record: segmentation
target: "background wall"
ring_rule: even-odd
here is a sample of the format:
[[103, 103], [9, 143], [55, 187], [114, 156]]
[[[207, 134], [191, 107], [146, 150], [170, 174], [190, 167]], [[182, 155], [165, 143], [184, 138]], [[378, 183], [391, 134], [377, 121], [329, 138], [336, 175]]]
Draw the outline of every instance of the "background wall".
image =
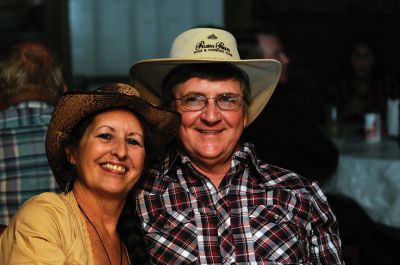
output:
[[321, 84], [336, 79], [340, 73], [346, 60], [346, 48], [352, 39], [359, 35], [369, 35], [378, 49], [382, 70], [400, 77], [400, 42], [398, 37], [400, 30], [400, 5], [397, 0], [322, 0], [318, 1], [306, 0], [152, 0], [0, 0], [0, 45], [4, 46], [13, 41], [20, 39], [40, 39], [49, 43], [58, 53], [64, 64], [64, 70], [67, 82], [72, 87], [83, 87], [93, 82], [107, 81], [109, 76], [125, 78], [132, 62], [146, 58], [168, 56], [169, 46], [174, 36], [191, 27], [210, 24], [227, 28], [233, 32], [241, 43], [249, 29], [273, 23], [282, 34], [289, 54], [292, 58], [292, 73], [301, 76], [311, 76]]
[[[69, 10], [72, 72], [77, 81], [94, 83], [102, 82], [106, 79], [124, 79], [127, 75], [129, 69], [134, 62], [142, 59], [168, 57], [171, 41], [180, 33], [195, 26], [204, 25], [224, 26], [224, 2], [220, 0], [170, 0], [166, 1], [152, 0], [116, 0], [112, 1], [106, 0], [69, 0]], [[99, 76], [103, 79], [87, 80]]]

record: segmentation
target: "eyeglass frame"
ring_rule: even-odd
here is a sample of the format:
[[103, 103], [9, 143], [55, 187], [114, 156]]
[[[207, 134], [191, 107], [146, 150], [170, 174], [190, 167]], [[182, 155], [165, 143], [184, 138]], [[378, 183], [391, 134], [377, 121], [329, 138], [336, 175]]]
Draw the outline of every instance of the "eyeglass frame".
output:
[[[235, 110], [239, 109], [245, 100], [244, 96], [238, 95], [240, 94], [229, 93], [225, 93], [221, 94], [216, 97], [208, 97], [204, 96], [206, 95], [189, 93], [185, 95], [178, 98], [174, 97], [172, 98], [176, 101], [180, 101], [181, 103], [180, 103], [182, 107], [185, 111], [200, 111], [204, 109], [209, 104], [209, 100], [214, 99], [215, 104], [220, 110], [227, 111]], [[185, 97], [192, 96], [202, 97], [204, 101], [201, 101], [203, 105], [201, 108], [197, 109], [187, 109], [184, 104], [182, 104], [182, 99], [187, 98]], [[218, 104], [219, 100], [220, 99], [227, 95], [230, 96], [234, 96], [239, 99], [238, 104], [238, 106], [234, 108], [223, 108]]]

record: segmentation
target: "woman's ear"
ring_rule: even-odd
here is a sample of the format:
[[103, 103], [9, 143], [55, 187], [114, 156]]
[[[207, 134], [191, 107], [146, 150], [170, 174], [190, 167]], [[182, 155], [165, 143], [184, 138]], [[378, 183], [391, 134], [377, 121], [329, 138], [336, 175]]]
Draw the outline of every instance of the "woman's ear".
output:
[[75, 159], [73, 150], [69, 147], [67, 147], [64, 149], [66, 154], [67, 159], [69, 162], [71, 164], [75, 166], [76, 162], [76, 159]]

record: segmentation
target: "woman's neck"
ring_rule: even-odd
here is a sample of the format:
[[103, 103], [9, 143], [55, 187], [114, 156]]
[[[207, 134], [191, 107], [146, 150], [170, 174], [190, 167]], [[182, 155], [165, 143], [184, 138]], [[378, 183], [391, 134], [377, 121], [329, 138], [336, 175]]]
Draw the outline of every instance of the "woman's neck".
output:
[[101, 197], [89, 191], [82, 186], [79, 182], [74, 184], [73, 192], [76, 200], [78, 204], [83, 210], [90, 219], [98, 226], [102, 226], [105, 231], [107, 231], [107, 234], [111, 235], [116, 233], [116, 227], [125, 202], [125, 201], [118, 200], [106, 198]]

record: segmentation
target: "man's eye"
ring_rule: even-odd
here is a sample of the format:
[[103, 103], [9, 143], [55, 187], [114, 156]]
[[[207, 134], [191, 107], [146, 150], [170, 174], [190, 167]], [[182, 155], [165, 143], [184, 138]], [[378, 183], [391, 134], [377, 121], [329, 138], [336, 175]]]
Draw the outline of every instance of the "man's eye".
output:
[[104, 134], [100, 134], [96, 137], [103, 139], [112, 139], [112, 136], [110, 134], [102, 133]]
[[234, 103], [238, 101], [240, 99], [236, 96], [230, 95], [221, 95], [223, 96], [219, 97], [219, 101], [221, 102], [228, 103]]
[[189, 95], [191, 96], [187, 96], [182, 99], [182, 103], [188, 105], [193, 105], [202, 104], [200, 103], [204, 102], [204, 97], [199, 95]]
[[192, 96], [187, 96], [183, 98], [183, 101], [186, 103], [198, 102], [202, 101], [202, 97], [197, 95], [190, 95]]

